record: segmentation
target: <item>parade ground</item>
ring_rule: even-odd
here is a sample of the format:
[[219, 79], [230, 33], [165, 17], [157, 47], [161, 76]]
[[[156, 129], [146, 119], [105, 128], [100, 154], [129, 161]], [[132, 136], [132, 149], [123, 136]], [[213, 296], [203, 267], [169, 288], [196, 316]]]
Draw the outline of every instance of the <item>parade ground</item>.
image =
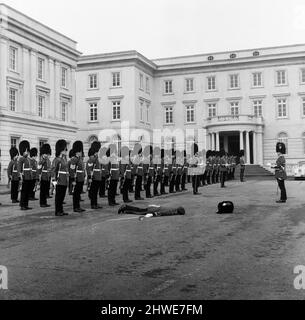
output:
[[[185, 206], [186, 216], [149, 218], [139, 222], [138, 216], [117, 214], [118, 208], [108, 208], [105, 198], [100, 202], [105, 208], [97, 211], [89, 209], [88, 195], [83, 195], [86, 212], [73, 214], [71, 208], [71, 197], [67, 197], [65, 211], [72, 213], [66, 217], [54, 217], [54, 199], [48, 200], [52, 207], [44, 210], [40, 209], [37, 201], [30, 204], [35, 210], [23, 212], [15, 205], [9, 204], [9, 195], [0, 195], [0, 265], [8, 268], [8, 290], [0, 290], [0, 299], [154, 299], [304, 299], [305, 291], [294, 289], [294, 267], [305, 264], [305, 181], [287, 181], [288, 200], [286, 204], [274, 203], [279, 198], [275, 179], [265, 180], [229, 181], [223, 190], [218, 184], [200, 188], [201, 195], [193, 196], [190, 184], [187, 192], [136, 202], [137, 205], [159, 204], [173, 206]], [[234, 214], [216, 215], [218, 202], [231, 199], [235, 206]]]

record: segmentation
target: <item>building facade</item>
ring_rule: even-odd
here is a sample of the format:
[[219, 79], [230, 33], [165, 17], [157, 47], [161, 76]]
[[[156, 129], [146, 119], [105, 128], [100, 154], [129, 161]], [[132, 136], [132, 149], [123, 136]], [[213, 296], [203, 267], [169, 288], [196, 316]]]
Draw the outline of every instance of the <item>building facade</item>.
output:
[[6, 171], [10, 159], [9, 150], [12, 146], [18, 146], [19, 142], [24, 139], [28, 140], [32, 147], [38, 147], [44, 143], [49, 143], [54, 150], [55, 142], [60, 138], [65, 138], [70, 142], [74, 141], [77, 133], [76, 112], [76, 90], [75, 75], [78, 58], [80, 54], [76, 49], [76, 42], [38, 22], [3, 4], [0, 4], [0, 143], [1, 153], [0, 160], [1, 166], [0, 175], [2, 184], [7, 182]]

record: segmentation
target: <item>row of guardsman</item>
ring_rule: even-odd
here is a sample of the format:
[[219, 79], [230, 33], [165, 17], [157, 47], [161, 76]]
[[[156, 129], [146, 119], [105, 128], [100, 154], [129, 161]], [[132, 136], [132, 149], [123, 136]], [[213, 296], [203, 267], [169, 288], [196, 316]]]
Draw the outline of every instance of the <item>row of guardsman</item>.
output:
[[[40, 186], [40, 207], [45, 208], [51, 207], [46, 201], [55, 193], [55, 216], [68, 215], [62, 210], [67, 190], [73, 197], [73, 212], [85, 212], [80, 206], [85, 180], [87, 184], [87, 189], [92, 209], [102, 209], [98, 204], [98, 197], [102, 198], [107, 197], [110, 206], [117, 206], [116, 198], [118, 187], [125, 203], [133, 202], [129, 199], [129, 193], [134, 193], [134, 200], [144, 200], [141, 196], [144, 187], [146, 198], [150, 198], [166, 194], [166, 186], [170, 194], [187, 190], [185, 185], [192, 180], [193, 194], [198, 195], [198, 187], [208, 184], [220, 183], [223, 188], [226, 179], [234, 179], [234, 174], [237, 163], [241, 164], [241, 172], [244, 172], [244, 160], [242, 151], [239, 158], [229, 156], [224, 152], [206, 151], [208, 152], [198, 152], [197, 144], [193, 146], [191, 155], [187, 156], [185, 151], [162, 150], [158, 147], [146, 146], [143, 150], [141, 144], [136, 144], [132, 151], [125, 145], [118, 151], [116, 145], [112, 144], [106, 147], [102, 147], [100, 141], [93, 142], [88, 153], [88, 162], [84, 162], [83, 142], [76, 141], [69, 153], [69, 161], [67, 157], [67, 144], [65, 140], [58, 140], [55, 148], [56, 153], [53, 161], [49, 160], [52, 154], [51, 146], [47, 143], [41, 147], [39, 161], [37, 148], [30, 148], [29, 141], [22, 141], [19, 146], [19, 153], [16, 147], [10, 149], [11, 161], [8, 168], [9, 183], [11, 183], [11, 199], [13, 203], [19, 203], [21, 210], [30, 210], [29, 201], [37, 200], [34, 195]], [[20, 191], [20, 201], [17, 200]]]

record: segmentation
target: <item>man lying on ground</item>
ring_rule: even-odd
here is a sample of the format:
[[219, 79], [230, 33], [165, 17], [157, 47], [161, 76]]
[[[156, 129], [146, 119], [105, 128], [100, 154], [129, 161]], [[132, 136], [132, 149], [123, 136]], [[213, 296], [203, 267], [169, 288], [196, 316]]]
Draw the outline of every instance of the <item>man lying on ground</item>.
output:
[[131, 214], [143, 216], [148, 217], [169, 216], [178, 215], [184, 215], [186, 210], [182, 207], [175, 207], [177, 208], [154, 205], [149, 205], [149, 206], [145, 208], [141, 208], [134, 206], [127, 205], [123, 205], [118, 209], [118, 214]]

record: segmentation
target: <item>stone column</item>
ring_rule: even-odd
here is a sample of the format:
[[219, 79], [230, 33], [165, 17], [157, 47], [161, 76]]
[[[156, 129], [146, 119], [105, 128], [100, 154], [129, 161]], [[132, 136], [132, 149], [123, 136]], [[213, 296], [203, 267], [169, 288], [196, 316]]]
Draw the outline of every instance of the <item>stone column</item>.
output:
[[0, 99], [0, 108], [6, 108], [8, 107], [7, 98], [7, 92], [6, 77], [8, 66], [8, 58], [7, 60], [8, 54], [8, 45], [6, 40], [1, 38], [0, 39], [0, 92], [1, 90]]
[[23, 99], [22, 110], [26, 110], [31, 111], [32, 101], [32, 97], [31, 93], [32, 93], [31, 81], [31, 67], [30, 69], [31, 63], [31, 52], [27, 48], [23, 48], [23, 76], [25, 80], [24, 84], [23, 93]]
[[208, 132], [206, 135], [206, 150], [209, 150], [210, 148], [210, 135]]
[[257, 132], [256, 141], [257, 139], [257, 161], [259, 165], [263, 165], [263, 133], [261, 132]]
[[76, 72], [74, 68], [72, 68], [71, 71], [71, 81], [70, 85], [72, 98], [71, 103], [71, 114], [70, 121], [75, 122], [76, 122]]
[[257, 132], [253, 131], [253, 160], [254, 164], [257, 164], [257, 146], [256, 137], [256, 133]]
[[220, 151], [220, 141], [219, 132], [216, 132], [216, 151]]
[[60, 96], [61, 84], [60, 63], [57, 61], [55, 61], [54, 83], [54, 96], [55, 100], [54, 101], [54, 115], [55, 119], [60, 120], [61, 118], [60, 107]]
[[249, 164], [250, 164], [250, 142], [249, 135], [249, 131], [246, 131], [246, 163]]
[[215, 133], [212, 133], [212, 143], [211, 148], [212, 146], [212, 151], [216, 150], [215, 149]]
[[[37, 54], [36, 52], [32, 50], [30, 54], [30, 89], [30, 102], [29, 109], [26, 110], [31, 113], [36, 115], [37, 113], [37, 96], [36, 89], [37, 69]], [[26, 108], [26, 106], [23, 107]]]
[[240, 131], [240, 150], [244, 150], [244, 142], [243, 135], [243, 131]]
[[49, 85], [50, 89], [49, 104], [49, 109], [48, 113], [46, 116], [51, 119], [55, 119], [55, 85], [54, 74], [55, 70], [54, 61], [55, 60], [49, 59]]

